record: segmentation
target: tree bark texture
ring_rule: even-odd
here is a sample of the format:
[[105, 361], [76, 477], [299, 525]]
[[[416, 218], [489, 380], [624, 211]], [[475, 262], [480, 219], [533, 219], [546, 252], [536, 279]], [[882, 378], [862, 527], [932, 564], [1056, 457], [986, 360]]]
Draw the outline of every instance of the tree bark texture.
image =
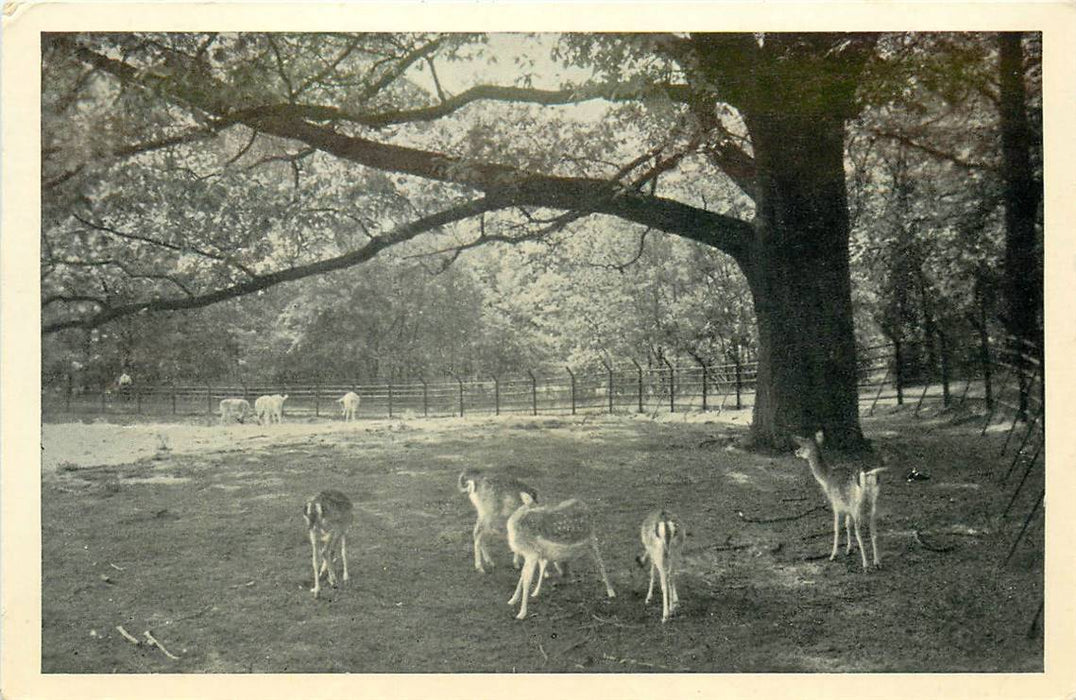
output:
[[1020, 358], [1029, 351], [1020, 341], [1032, 342], [1042, 358], [1042, 339], [1043, 280], [1037, 241], [1036, 226], [1041, 188], [1034, 176], [1031, 160], [1032, 136], [1027, 116], [1027, 104], [1023, 64], [1022, 35], [1019, 31], [1000, 34], [1000, 117], [1004, 171], [1006, 175], [1005, 204], [1006, 243], [1005, 247], [1004, 290], [1005, 327], [1016, 340], [1015, 364], [1021, 369], [1019, 412], [1024, 420], [1027, 416], [1029, 382], [1025, 380], [1030, 368]]
[[857, 371], [852, 309], [848, 245], [850, 228], [843, 160], [844, 121], [839, 117], [823, 118], [816, 114], [796, 115], [770, 113], [747, 116], [759, 174], [755, 245], [745, 270], [753, 294], [759, 334], [758, 391], [753, 415], [752, 442], [759, 446], [787, 449], [790, 433], [809, 434], [824, 429], [828, 446], [853, 451], [864, 448], [858, 408]]

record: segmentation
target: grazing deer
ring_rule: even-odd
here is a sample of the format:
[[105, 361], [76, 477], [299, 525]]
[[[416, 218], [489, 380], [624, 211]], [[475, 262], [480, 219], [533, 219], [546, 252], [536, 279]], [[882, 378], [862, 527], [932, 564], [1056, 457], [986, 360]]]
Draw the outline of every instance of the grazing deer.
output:
[[355, 419], [361, 402], [360, 396], [354, 392], [349, 391], [335, 402], [341, 403], [342, 418], [346, 421], [351, 421]]
[[[582, 501], [572, 499], [553, 506], [538, 506], [529, 493], [522, 491], [519, 495], [523, 503], [507, 520], [508, 543], [512, 551], [523, 557], [524, 561], [514, 594], [508, 602], [511, 606], [522, 601], [516, 619], [525, 619], [527, 612], [527, 599], [538, 594], [547, 563], [567, 561], [591, 552], [595, 559], [609, 598], [616, 597], [609, 580], [600, 553], [589, 509]], [[528, 595], [536, 570], [540, 566], [541, 572], [533, 592]]]
[[650, 581], [645, 603], [650, 603], [653, 595], [655, 575], [659, 578], [662, 592], [662, 623], [666, 622], [678, 606], [679, 599], [674, 577], [685, 538], [685, 530], [680, 520], [663, 509], [652, 511], [643, 521], [640, 531], [640, 536], [644, 551], [637, 559], [639, 565], [645, 565], [648, 559], [650, 564]]
[[866, 470], [848, 465], [829, 465], [822, 457], [820, 446], [824, 436], [820, 430], [815, 437], [791, 436], [798, 446], [794, 454], [808, 462], [811, 472], [828, 499], [833, 513], [833, 545], [830, 560], [834, 560], [837, 554], [840, 530], [840, 519], [843, 514], [846, 531], [846, 554], [851, 552], [851, 538], [853, 527], [860, 551], [864, 570], [869, 568], [861, 534], [861, 524], [865, 514], [869, 513], [870, 530], [874, 566], [880, 565], [876, 541], [875, 517], [879, 486], [878, 474], [887, 468], [883, 467]]
[[[494, 564], [486, 545], [486, 540], [491, 536], [505, 537], [507, 520], [522, 504], [520, 495], [525, 492], [535, 503], [538, 498], [537, 491], [517, 479], [501, 475], [484, 474], [476, 469], [469, 469], [460, 474], [457, 486], [461, 492], [466, 493], [477, 512], [477, 518], [473, 532], [475, 569], [486, 574], [485, 562], [492, 569]], [[518, 553], [513, 555], [513, 564], [518, 568], [520, 561]]]
[[321, 574], [327, 571], [330, 585], [335, 586], [337, 582], [333, 563], [338, 548], [343, 567], [343, 582], [349, 579], [346, 551], [346, 533], [353, 520], [353, 508], [348, 496], [337, 490], [326, 490], [308, 500], [304, 509], [304, 516], [312, 549], [312, 559], [314, 578], [312, 592], [315, 598], [319, 597]]

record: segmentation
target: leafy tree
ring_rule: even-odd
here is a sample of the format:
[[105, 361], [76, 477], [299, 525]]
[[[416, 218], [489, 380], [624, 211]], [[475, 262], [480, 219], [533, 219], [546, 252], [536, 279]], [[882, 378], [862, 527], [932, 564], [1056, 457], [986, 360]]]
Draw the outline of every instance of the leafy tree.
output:
[[825, 428], [830, 444], [847, 448], [861, 447], [849, 252], [850, 223], [844, 158], [847, 127], [869, 101], [888, 100], [885, 65], [908, 65], [899, 47], [872, 34], [812, 34], [572, 35], [560, 38], [552, 54], [577, 72], [547, 88], [543, 68], [520, 65], [514, 85], [472, 84], [454, 92], [443, 86], [450, 67], [483, 61], [486, 43], [504, 38], [457, 35], [51, 35], [44, 42], [44, 255], [45, 331], [94, 327], [143, 310], [190, 309], [366, 262], [388, 248], [457, 251], [497, 241], [519, 244], [568, 230], [584, 236], [583, 219], [603, 214], [715, 248], [734, 260], [750, 289], [757, 328], [759, 375], [752, 436], [759, 445], [784, 446], [790, 431]]

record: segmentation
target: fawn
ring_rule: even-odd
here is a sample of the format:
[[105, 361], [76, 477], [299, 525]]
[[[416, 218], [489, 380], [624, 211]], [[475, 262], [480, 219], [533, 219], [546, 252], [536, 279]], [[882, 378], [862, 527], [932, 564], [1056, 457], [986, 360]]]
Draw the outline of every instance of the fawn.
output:
[[650, 581], [645, 603], [650, 603], [653, 595], [655, 575], [659, 578], [662, 592], [662, 623], [666, 622], [678, 606], [679, 599], [674, 576], [685, 539], [685, 530], [680, 520], [662, 508], [651, 512], [643, 521], [640, 531], [640, 536], [644, 551], [636, 560], [641, 566], [650, 563]]
[[[526, 619], [528, 598], [537, 596], [548, 561], [560, 562], [579, 557], [589, 551], [593, 554], [609, 598], [616, 596], [610, 583], [600, 553], [589, 509], [582, 501], [572, 499], [553, 506], [538, 506], [530, 494], [524, 491], [518, 494], [523, 503], [509, 518], [506, 525], [509, 545], [514, 553], [522, 556], [524, 561], [514, 594], [508, 602], [511, 606], [522, 601], [516, 619]], [[528, 595], [535, 571], [539, 566], [541, 570], [533, 592]]]
[[335, 586], [337, 581], [333, 563], [338, 548], [343, 567], [343, 582], [349, 579], [346, 551], [346, 533], [353, 520], [353, 510], [352, 503], [346, 495], [336, 490], [326, 490], [308, 500], [304, 509], [304, 516], [312, 549], [312, 560], [314, 576], [314, 584], [311, 590], [315, 598], [319, 597], [321, 574], [327, 571], [330, 584]]
[[828, 499], [833, 513], [833, 545], [830, 561], [836, 558], [839, 542], [840, 520], [843, 514], [846, 531], [846, 554], [851, 552], [851, 538], [853, 527], [860, 551], [864, 570], [869, 568], [861, 534], [861, 523], [868, 512], [874, 565], [879, 567], [875, 521], [877, 500], [880, 488], [878, 474], [887, 468], [882, 467], [866, 470], [848, 465], [829, 465], [822, 457], [820, 445], [824, 437], [820, 430], [814, 437], [791, 436], [798, 446], [794, 454], [808, 462], [811, 472]]

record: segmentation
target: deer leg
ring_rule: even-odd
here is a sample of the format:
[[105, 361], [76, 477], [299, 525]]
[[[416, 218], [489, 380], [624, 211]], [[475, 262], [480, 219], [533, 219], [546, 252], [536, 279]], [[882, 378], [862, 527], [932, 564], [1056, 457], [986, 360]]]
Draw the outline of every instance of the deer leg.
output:
[[839, 544], [840, 526], [840, 513], [834, 508], [833, 515], [833, 545], [831, 554], [829, 558], [832, 562], [836, 557]]
[[872, 545], [873, 562], [875, 566], [880, 566], [880, 560], [877, 547], [875, 509], [873, 502], [872, 503], [870, 518], [871, 541]]
[[483, 551], [482, 539], [484, 532], [481, 520], [476, 521], [473, 531], [474, 551], [474, 565], [476, 570], [483, 573], [486, 573], [482, 563]]
[[526, 618], [528, 597], [526, 591], [528, 591], [539, 563], [537, 558], [526, 557], [524, 563], [520, 583], [518, 587], [521, 592], [521, 606], [516, 618], [521, 620]]
[[343, 566], [343, 581], [347, 582], [349, 579], [348, 567], [346, 551], [346, 534], [341, 534], [341, 555]]
[[649, 570], [650, 575], [649, 578], [649, 585], [646, 597], [644, 603], [649, 604], [652, 599], [653, 591], [656, 575], [656, 568], [655, 563], [651, 559]]
[[667, 561], [665, 557], [659, 555], [660, 563], [659, 570], [660, 582], [662, 590], [662, 623], [666, 622], [670, 615], [670, 593], [669, 589], [670, 585], [667, 568]]
[[844, 518], [846, 533], [846, 555], [851, 553], [852, 549], [852, 519], [850, 515], [846, 514]]
[[599, 568], [599, 572], [607, 590], [607, 597], [611, 598], [615, 597], [615, 593], [609, 581], [605, 567], [600, 554], [596, 540], [592, 540], [591, 544], [595, 559]]
[[865, 571], [868, 567], [867, 559], [861, 535], [859, 518], [854, 519], [854, 527], [856, 539], [860, 550], [862, 563], [864, 569]]
[[311, 590], [315, 598], [319, 597], [320, 587], [320, 575], [318, 565], [318, 551], [315, 532], [312, 529], [308, 532], [312, 550], [313, 582], [313, 586]]
[[546, 573], [546, 569], [549, 561], [545, 559], [539, 559], [539, 571], [536, 584], [533, 591], [530, 595], [531, 598], [537, 597], [543, 580], [547, 574]]
[[335, 572], [334, 557], [334, 553], [337, 537], [332, 535], [322, 548], [322, 557], [323, 565], [327, 567], [329, 582], [334, 588], [337, 584], [337, 578]]

